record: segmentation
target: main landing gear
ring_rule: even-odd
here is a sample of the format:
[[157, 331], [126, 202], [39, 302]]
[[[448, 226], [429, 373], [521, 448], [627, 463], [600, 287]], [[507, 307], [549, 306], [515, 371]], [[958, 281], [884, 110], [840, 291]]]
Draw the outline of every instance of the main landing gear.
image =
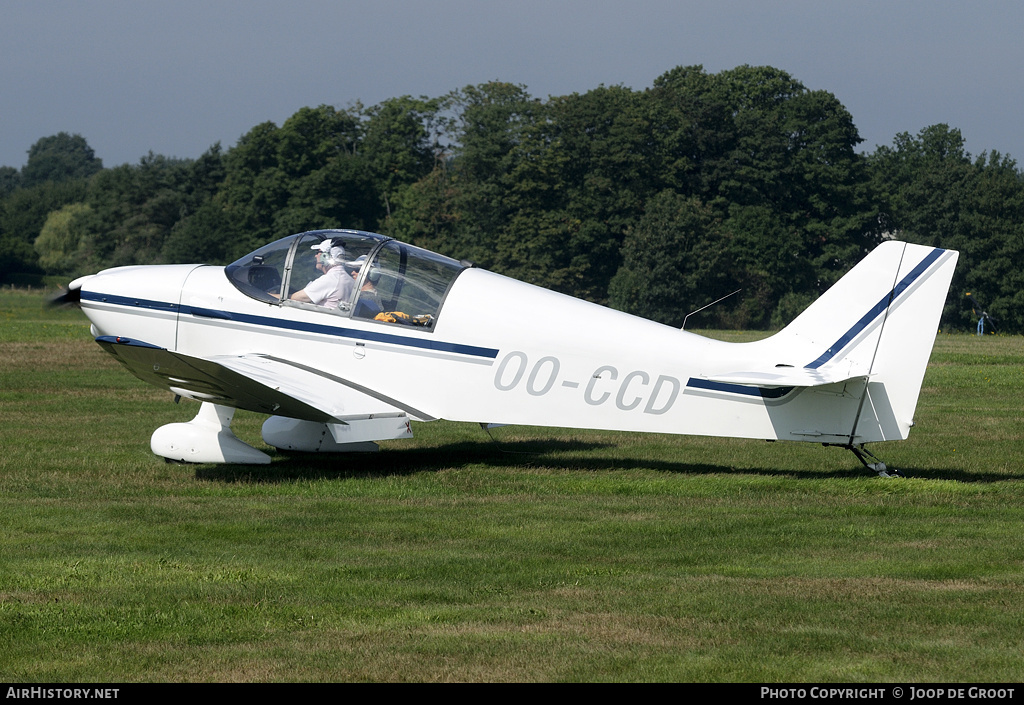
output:
[[157, 429], [151, 437], [151, 448], [154, 453], [171, 461], [197, 463], [268, 464], [271, 460], [270, 456], [241, 441], [231, 430], [231, 422], [236, 409], [207, 402], [203, 402], [195, 418], [191, 422], [166, 424]]
[[[899, 471], [893, 468], [888, 468], [885, 463], [867, 449], [863, 444], [855, 445], [851, 445], [841, 446], [848, 449], [861, 461], [861, 463], [870, 470], [877, 472], [880, 477], [905, 477]], [[870, 463], [869, 458], [875, 461]]]

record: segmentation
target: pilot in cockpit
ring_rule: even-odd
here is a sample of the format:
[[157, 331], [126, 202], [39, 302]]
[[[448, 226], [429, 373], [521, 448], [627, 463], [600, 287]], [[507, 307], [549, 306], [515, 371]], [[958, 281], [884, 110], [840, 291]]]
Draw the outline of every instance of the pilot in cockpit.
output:
[[290, 298], [296, 301], [312, 303], [316, 305], [332, 308], [337, 307], [340, 302], [350, 300], [354, 287], [354, 280], [346, 271], [344, 265], [346, 257], [344, 248], [332, 245], [332, 241], [328, 239], [311, 247], [316, 253], [316, 269], [323, 274], [300, 290], [295, 292]]

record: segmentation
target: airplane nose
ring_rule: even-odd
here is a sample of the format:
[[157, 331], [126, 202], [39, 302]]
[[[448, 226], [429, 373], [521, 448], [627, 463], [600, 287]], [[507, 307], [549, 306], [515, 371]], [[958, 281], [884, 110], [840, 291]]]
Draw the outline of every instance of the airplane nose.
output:
[[175, 343], [178, 313], [182, 286], [190, 272], [200, 265], [150, 265], [115, 268], [75, 280], [70, 286], [72, 290], [78, 287], [81, 307], [92, 323], [93, 334], [98, 338], [105, 336], [118, 336], [173, 350]]

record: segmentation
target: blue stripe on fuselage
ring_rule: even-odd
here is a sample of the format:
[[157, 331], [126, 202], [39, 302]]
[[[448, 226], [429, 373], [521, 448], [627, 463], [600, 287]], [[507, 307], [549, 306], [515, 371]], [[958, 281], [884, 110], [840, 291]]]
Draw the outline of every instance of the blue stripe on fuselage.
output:
[[80, 301], [91, 301], [129, 307], [173, 312], [177, 312], [179, 308], [178, 304], [133, 297], [105, 294], [99, 292], [85, 291], [81, 291]]
[[349, 328], [238, 313], [219, 310], [185, 306], [158, 301], [82, 291], [82, 300], [152, 310], [177, 312], [183, 315], [195, 314], [202, 317], [293, 331], [314, 333], [358, 340], [383, 343], [449, 353], [454, 353], [492, 359], [497, 358], [497, 349], [403, 336]]

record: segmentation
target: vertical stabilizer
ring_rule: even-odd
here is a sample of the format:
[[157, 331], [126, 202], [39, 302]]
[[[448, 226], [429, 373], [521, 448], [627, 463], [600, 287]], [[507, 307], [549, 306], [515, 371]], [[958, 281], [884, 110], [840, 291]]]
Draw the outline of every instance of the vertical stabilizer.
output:
[[891, 241], [881, 244], [783, 330], [771, 339], [773, 349], [792, 366], [826, 373], [832, 378], [865, 376], [868, 380], [856, 424], [849, 430], [851, 444], [906, 438], [913, 420], [919, 393], [958, 255], [956, 251]]

